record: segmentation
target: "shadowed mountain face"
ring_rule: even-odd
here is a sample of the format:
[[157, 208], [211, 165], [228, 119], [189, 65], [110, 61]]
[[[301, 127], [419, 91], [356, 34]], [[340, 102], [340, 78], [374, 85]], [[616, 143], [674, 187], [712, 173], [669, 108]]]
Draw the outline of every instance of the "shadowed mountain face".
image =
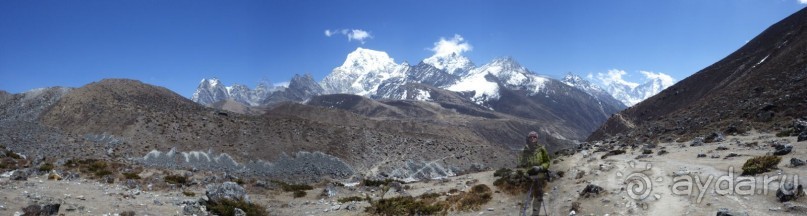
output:
[[714, 132], [733, 132], [753, 129], [766, 130], [779, 129], [791, 125], [794, 119], [807, 116], [807, 50], [807, 8], [798, 12], [773, 25], [742, 47], [725, 58], [668, 88], [657, 95], [615, 115], [590, 136], [587, 140], [599, 140], [617, 135], [623, 139], [631, 141], [651, 141], [661, 139], [673, 139], [680, 136], [688, 138]]
[[[138, 161], [156, 157], [174, 148], [168, 158], [163, 157], [160, 165], [175, 167], [182, 161], [194, 161], [225, 152], [235, 163], [229, 167], [242, 174], [257, 172], [239, 165], [264, 167], [284, 173], [258, 172], [261, 175], [290, 180], [286, 173], [299, 171], [295, 177], [306, 181], [315, 181], [323, 177], [344, 177], [348, 174], [373, 177], [393, 177], [401, 179], [419, 179], [443, 176], [491, 167], [513, 166], [515, 153], [509, 150], [523, 143], [523, 134], [513, 132], [538, 127], [530, 122], [500, 118], [482, 109], [464, 113], [483, 113], [478, 116], [461, 114], [455, 109], [431, 102], [409, 101], [377, 101], [353, 95], [339, 95], [323, 96], [342, 100], [338, 109], [325, 106], [327, 100], [312, 99], [312, 105], [285, 103], [266, 111], [265, 115], [244, 115], [216, 110], [197, 104], [166, 89], [131, 80], [107, 79], [72, 90], [48, 89], [45, 93], [12, 95], [2, 103], [4, 114], [3, 122], [20, 119], [12, 123], [0, 125], [5, 135], [0, 138], [9, 148], [27, 155], [64, 158], [96, 158], [129, 161]], [[339, 170], [318, 170], [312, 173], [306, 170], [327, 167], [333, 163], [346, 164]], [[30, 105], [32, 100], [42, 102], [29, 114], [17, 111]], [[313, 157], [326, 164], [295, 162], [297, 157], [309, 159]], [[434, 96], [450, 98], [463, 102], [459, 97], [436, 92]], [[216, 166], [189, 163], [190, 167], [215, 169]], [[278, 162], [273, 164], [256, 164], [257, 160]], [[298, 154], [301, 152], [320, 152], [321, 154]], [[298, 167], [270, 167], [291, 164]]]

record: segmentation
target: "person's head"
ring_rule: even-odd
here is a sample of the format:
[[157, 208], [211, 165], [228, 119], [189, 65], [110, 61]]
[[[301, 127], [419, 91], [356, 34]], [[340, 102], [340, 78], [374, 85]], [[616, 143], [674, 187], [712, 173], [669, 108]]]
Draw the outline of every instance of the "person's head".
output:
[[538, 133], [534, 131], [533, 131], [529, 133], [528, 138], [528, 142], [533, 143], [537, 143], [538, 141]]

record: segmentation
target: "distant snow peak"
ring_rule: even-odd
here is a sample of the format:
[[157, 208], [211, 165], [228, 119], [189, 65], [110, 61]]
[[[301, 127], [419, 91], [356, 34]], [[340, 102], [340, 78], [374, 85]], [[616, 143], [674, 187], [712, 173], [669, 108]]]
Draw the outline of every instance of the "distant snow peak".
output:
[[630, 82], [623, 79], [623, 76], [628, 74], [623, 70], [613, 69], [605, 73], [599, 73], [596, 75], [596, 79], [608, 93], [628, 106], [634, 105], [644, 100], [657, 94], [668, 87], [674, 85], [677, 80], [666, 74], [647, 71], [639, 71], [645, 78], [643, 83]]
[[326, 94], [342, 93], [366, 96], [371, 96], [377, 92], [379, 85], [388, 80], [398, 78], [403, 78], [410, 67], [408, 64], [396, 64], [392, 58], [385, 52], [367, 49], [359, 47], [348, 55], [343, 65], [336, 68], [327, 76], [322, 80], [321, 84]]
[[229, 99], [248, 105], [253, 106], [260, 105], [261, 101], [274, 91], [279, 90], [272, 85], [272, 84], [261, 81], [254, 90], [250, 89], [248, 86], [240, 84], [234, 84], [231, 86], [226, 86], [217, 78], [206, 78], [201, 81], [193, 95], [191, 100], [200, 104], [207, 105], [211, 105], [217, 102]]
[[452, 53], [448, 55], [435, 55], [430, 57], [423, 60], [424, 63], [431, 65], [438, 69], [443, 70], [450, 74], [461, 76], [468, 72], [470, 69], [474, 68], [474, 64], [466, 57], [456, 53]]
[[498, 100], [500, 97], [499, 91], [500, 83], [507, 89], [526, 90], [532, 95], [536, 94], [541, 91], [548, 80], [547, 78], [539, 76], [523, 67], [516, 61], [512, 58], [506, 57], [504, 58], [498, 58], [489, 63], [469, 71], [467, 75], [453, 85], [449, 86], [447, 90], [462, 92], [474, 92], [473, 101], [481, 105], [492, 100]]

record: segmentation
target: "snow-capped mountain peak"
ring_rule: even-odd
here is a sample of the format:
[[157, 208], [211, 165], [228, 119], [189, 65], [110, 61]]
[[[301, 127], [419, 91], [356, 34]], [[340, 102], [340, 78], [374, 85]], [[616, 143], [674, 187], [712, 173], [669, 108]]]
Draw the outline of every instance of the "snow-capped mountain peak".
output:
[[[448, 87], [447, 89], [452, 91], [467, 92], [473, 91], [474, 95], [472, 98], [476, 103], [482, 105], [491, 100], [496, 100], [500, 97], [499, 93], [500, 83], [509, 89], [526, 90], [532, 94], [538, 93], [543, 87], [548, 78], [540, 76], [526, 69], [513, 59], [509, 57], [498, 58], [487, 64], [471, 70], [468, 74], [455, 84]], [[491, 80], [490, 75], [496, 78]]]
[[431, 65], [438, 69], [443, 70], [450, 74], [462, 76], [470, 70], [475, 67], [471, 60], [464, 56], [460, 55], [456, 53], [452, 53], [448, 55], [435, 55], [430, 57], [423, 60], [424, 63]]
[[384, 68], [395, 64], [393, 58], [389, 57], [389, 56], [386, 52], [367, 49], [359, 47], [354, 51], [348, 54], [345, 62], [338, 68], [347, 69], [354, 69], [362, 71], [367, 71], [384, 69]]
[[343, 65], [336, 68], [327, 76], [322, 80], [321, 84], [326, 94], [343, 93], [370, 96], [376, 92], [380, 84], [387, 80], [395, 78], [403, 78], [406, 71], [411, 67], [407, 64], [396, 64], [393, 59], [389, 57], [387, 53], [363, 48], [358, 48], [348, 55]]

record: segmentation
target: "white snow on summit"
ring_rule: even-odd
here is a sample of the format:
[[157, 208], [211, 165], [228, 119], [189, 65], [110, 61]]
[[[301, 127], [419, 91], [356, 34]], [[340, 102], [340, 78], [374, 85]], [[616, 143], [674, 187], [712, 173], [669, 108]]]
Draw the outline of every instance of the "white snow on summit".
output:
[[639, 83], [627, 81], [621, 77], [627, 74], [627, 72], [623, 70], [613, 69], [605, 73], [597, 73], [595, 81], [598, 81], [608, 93], [621, 102], [628, 106], [632, 106], [644, 100], [657, 94], [668, 87], [673, 85], [677, 81], [669, 75], [662, 73], [657, 73], [646, 71], [639, 71], [645, 78], [644, 83]]
[[500, 58], [482, 66], [471, 70], [468, 75], [455, 84], [448, 87], [447, 90], [462, 92], [474, 91], [474, 96], [471, 98], [478, 104], [482, 105], [486, 101], [499, 99], [499, 85], [496, 81], [498, 80], [505, 87], [513, 89], [528, 90], [532, 94], [536, 94], [544, 87], [544, 83], [548, 81], [547, 78], [539, 76], [523, 67], [511, 58]]
[[370, 96], [376, 92], [380, 84], [389, 79], [396, 78], [403, 78], [409, 65], [405, 63], [399, 65], [384, 52], [361, 48], [358, 48], [349, 54], [343, 64], [335, 69], [320, 82], [326, 94], [342, 93], [349, 94], [354, 94], [364, 96]]

